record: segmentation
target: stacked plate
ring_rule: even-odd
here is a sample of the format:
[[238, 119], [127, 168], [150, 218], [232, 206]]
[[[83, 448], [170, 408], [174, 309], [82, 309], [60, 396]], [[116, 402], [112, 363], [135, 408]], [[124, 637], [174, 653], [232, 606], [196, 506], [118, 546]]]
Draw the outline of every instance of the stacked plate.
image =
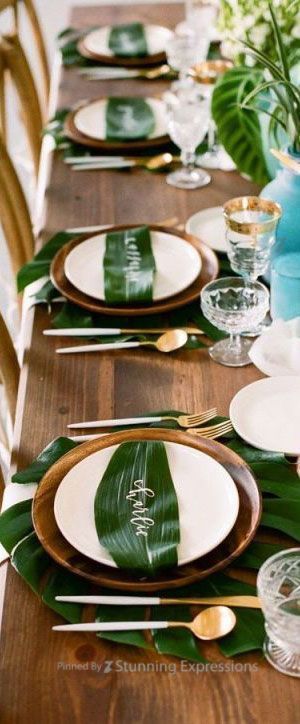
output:
[[[254, 535], [260, 520], [261, 506], [259, 490], [250, 469], [234, 452], [217, 443], [203, 440], [180, 431], [153, 429], [120, 432], [80, 445], [62, 458], [47, 472], [40, 484], [34, 500], [33, 516], [36, 532], [43, 546], [56, 561], [73, 572], [98, 584], [121, 589], [150, 591], [161, 588], [181, 586], [204, 577], [226, 566], [247, 547]], [[94, 519], [94, 497], [100, 481], [114, 452], [121, 443], [141, 440], [161, 440], [165, 446], [178, 501], [180, 529], [180, 543], [178, 549], [178, 565], [175, 569], [163, 571], [156, 579], [137, 578], [128, 571], [117, 568], [106, 549], [101, 546], [97, 536]]]
[[85, 57], [89, 59], [103, 64], [116, 65], [120, 65], [126, 67], [138, 67], [154, 65], [162, 63], [166, 61], [166, 56], [165, 51], [166, 45], [173, 34], [168, 28], [161, 26], [150, 24], [144, 26], [145, 37], [148, 50], [148, 54], [141, 57], [127, 57], [114, 55], [109, 47], [109, 38], [112, 27], [106, 26], [95, 29], [90, 32], [82, 39], [78, 42], [78, 51]]
[[83, 103], [78, 107], [70, 112], [65, 121], [65, 135], [76, 143], [92, 148], [102, 150], [100, 151], [122, 152], [126, 154], [164, 146], [169, 143], [169, 137], [167, 133], [167, 125], [165, 109], [165, 105], [163, 101], [157, 98], [145, 98], [145, 100], [153, 112], [155, 124], [151, 133], [148, 137], [136, 140], [122, 140], [106, 139], [106, 110], [108, 98], [101, 98], [88, 102]]
[[[67, 299], [91, 311], [117, 315], [142, 315], [166, 312], [184, 305], [198, 298], [203, 285], [217, 276], [218, 264], [215, 254], [198, 239], [182, 232], [149, 224], [153, 252], [156, 265], [156, 270], [153, 293], [153, 300], [152, 304], [118, 305], [111, 306], [105, 303], [103, 261], [105, 249], [106, 231], [95, 235], [89, 235], [75, 239], [59, 250], [52, 263], [51, 270], [51, 278], [55, 286]], [[127, 225], [125, 226], [111, 227], [108, 231], [118, 231], [140, 225]]]

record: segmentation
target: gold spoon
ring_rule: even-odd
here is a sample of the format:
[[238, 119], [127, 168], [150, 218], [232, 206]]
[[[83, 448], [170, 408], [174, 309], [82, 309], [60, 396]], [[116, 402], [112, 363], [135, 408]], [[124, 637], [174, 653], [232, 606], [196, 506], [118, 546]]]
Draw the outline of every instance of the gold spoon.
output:
[[180, 159], [168, 152], [166, 152], [149, 158], [145, 157], [141, 158], [137, 158], [125, 157], [119, 160], [107, 159], [106, 164], [103, 160], [99, 161], [96, 156], [94, 161], [93, 156], [87, 157], [86, 162], [81, 160], [76, 162], [76, 157], [72, 157], [67, 160], [67, 163], [72, 163], [72, 170], [78, 171], [95, 170], [116, 170], [126, 168], [142, 167], [150, 171], [158, 170], [168, 166], [172, 163]]
[[200, 613], [190, 622], [166, 621], [126, 621], [97, 623], [99, 622], [56, 625], [52, 629], [58, 631], [83, 631], [98, 632], [128, 630], [138, 630], [161, 629], [182, 627], [187, 628], [198, 638], [202, 640], [214, 640], [222, 637], [230, 633], [236, 625], [236, 617], [234, 612], [226, 606], [213, 606], [204, 610]]
[[168, 353], [176, 350], [184, 346], [188, 339], [188, 335], [186, 331], [182, 329], [173, 329], [175, 330], [170, 330], [163, 334], [155, 341], [127, 342], [100, 344], [81, 345], [77, 346], [60, 348], [56, 350], [56, 353], [61, 354], [66, 354], [84, 352], [93, 352], [144, 347], [152, 347], [163, 353]]

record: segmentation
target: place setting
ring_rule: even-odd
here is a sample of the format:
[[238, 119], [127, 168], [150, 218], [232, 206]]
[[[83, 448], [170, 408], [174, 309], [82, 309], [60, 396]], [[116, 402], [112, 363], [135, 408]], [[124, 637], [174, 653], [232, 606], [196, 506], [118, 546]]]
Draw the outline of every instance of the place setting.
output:
[[[114, 25], [106, 25], [99, 27], [93, 27], [86, 31], [81, 31], [71, 28], [61, 32], [58, 37], [60, 49], [62, 54], [63, 62], [67, 65], [79, 65], [87, 66], [87, 72], [96, 73], [103, 71], [105, 78], [106, 65], [111, 72], [114, 68], [128, 69], [130, 71], [150, 66], [160, 67], [166, 63], [166, 55], [165, 51], [166, 45], [173, 35], [172, 31], [168, 27], [152, 24], [144, 24], [140, 22], [133, 22]], [[132, 77], [125, 73], [123, 77]], [[112, 78], [116, 77], [112, 73]]]
[[[213, 278], [217, 273], [218, 263], [214, 253], [194, 237], [170, 228], [151, 225], [152, 226], [114, 227], [96, 235], [84, 235], [63, 245], [51, 261], [50, 276], [55, 288], [69, 301], [94, 313], [120, 317], [141, 317], [169, 312], [181, 308], [199, 298], [199, 291], [209, 278]], [[191, 326], [171, 329], [169, 324], [164, 335], [152, 343], [162, 352], [182, 347], [187, 341], [188, 335], [202, 332]], [[138, 342], [120, 340], [121, 348], [149, 345], [152, 341], [145, 339]], [[102, 345], [86, 345], [84, 351], [105, 351], [109, 347]], [[76, 352], [77, 348], [58, 348], [59, 353]], [[134, 334], [135, 326], [124, 323], [127, 333]], [[107, 329], [106, 334], [119, 334], [112, 325]], [[164, 332], [164, 328], [154, 324], [154, 333]], [[116, 340], [109, 348], [118, 349]], [[144, 332], [147, 336], [149, 325], [145, 324]], [[80, 345], [77, 351], [83, 351]], [[140, 332], [144, 327], [141, 322]]]
[[[14, 4], [15, 36], [3, 36], [3, 59], [20, 96], [20, 110], [39, 181], [33, 220], [11, 148], [6, 150], [6, 133], [0, 141], [0, 208], [6, 249], [22, 307], [21, 328], [14, 329], [14, 311], [5, 298], [0, 319], [0, 374], [4, 395], [0, 403], [0, 477], [0, 564], [9, 562], [3, 603], [4, 717], [10, 710], [21, 720], [20, 693], [32, 720], [94, 719], [97, 711], [112, 723], [135, 716], [143, 721], [186, 718], [186, 701], [192, 721], [205, 715], [209, 724], [216, 724], [226, 707], [209, 693], [217, 688], [211, 677], [223, 673], [228, 701], [238, 702], [239, 718], [246, 721], [249, 713], [243, 687], [256, 691], [255, 710], [260, 720], [278, 696], [278, 715], [293, 720], [295, 678], [300, 678], [300, 258], [298, 246], [300, 158], [300, 97], [295, 52], [299, 14], [294, 2], [279, 9], [267, 0], [253, 12], [240, 0], [233, 7], [222, 0], [186, 0], [185, 4], [77, 8], [56, 41], [57, 60], [50, 85], [38, 16], [53, 24], [53, 12], [31, 0], [28, 8], [45, 86], [44, 108], [35, 86], [33, 59], [25, 63]], [[21, 610], [23, 645], [16, 648], [12, 633]], [[38, 653], [40, 672], [48, 671], [47, 687], [40, 675], [31, 694]], [[111, 699], [111, 682], [127, 695], [121, 702]], [[47, 690], [57, 692], [49, 709], [47, 702]], [[55, 47], [54, 32], [44, 47]], [[47, 124], [44, 109], [51, 108]]]

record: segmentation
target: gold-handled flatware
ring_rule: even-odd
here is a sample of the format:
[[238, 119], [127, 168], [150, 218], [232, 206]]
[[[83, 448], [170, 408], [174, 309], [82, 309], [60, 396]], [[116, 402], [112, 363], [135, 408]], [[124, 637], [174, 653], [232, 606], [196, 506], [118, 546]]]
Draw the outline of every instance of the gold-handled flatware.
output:
[[79, 70], [80, 75], [86, 76], [88, 80], [106, 80], [139, 78], [151, 80], [154, 80], [170, 73], [171, 69], [169, 65], [163, 64], [154, 68], [145, 70], [139, 69], [117, 68], [114, 66], [103, 67], [85, 68]]
[[225, 421], [217, 424], [206, 427], [193, 428], [188, 430], [189, 434], [199, 435], [208, 439], [215, 439], [218, 437], [222, 437], [223, 435], [232, 431], [233, 427], [230, 421]]
[[219, 605], [207, 608], [200, 613], [190, 622], [166, 621], [135, 621], [105, 622], [101, 623], [97, 622], [86, 623], [66, 624], [53, 626], [51, 630], [58, 631], [71, 631], [96, 632], [134, 630], [141, 630], [175, 628], [187, 628], [198, 638], [202, 640], [216, 640], [230, 633], [236, 625], [236, 618], [235, 613], [228, 607]]
[[[109, 336], [114, 336], [126, 334], [132, 335], [141, 334], [147, 335], [158, 334], [175, 331], [175, 328], [167, 329], [162, 327], [156, 328], [136, 328], [132, 329], [126, 328], [89, 328], [86, 327], [82, 328], [66, 328], [56, 329], [52, 328], [43, 330], [43, 334], [46, 336], [78, 337]], [[203, 331], [195, 327], [182, 327], [182, 330], [186, 332], [187, 334], [196, 336], [205, 334]]]
[[270, 149], [271, 154], [284, 165], [289, 168], [293, 171], [298, 174], [300, 174], [300, 163], [294, 159], [286, 153], [281, 151], [277, 149]]
[[156, 415], [141, 417], [124, 418], [100, 420], [74, 423], [69, 424], [68, 428], [73, 429], [86, 428], [109, 427], [146, 424], [157, 422], [170, 421], [175, 421], [183, 428], [189, 428], [207, 421], [214, 418], [217, 414], [217, 409], [213, 407], [201, 413], [186, 415], [173, 416], [171, 415], [160, 416]]
[[113, 350], [148, 347], [153, 348], [162, 353], [170, 353], [182, 347], [187, 343], [188, 335], [183, 329], [174, 329], [163, 334], [155, 341], [127, 342], [103, 344], [93, 344], [70, 347], [60, 348], [56, 350], [56, 353], [61, 354], [68, 354], [86, 352], [99, 352]]
[[178, 158], [170, 153], [167, 152], [154, 156], [150, 158], [129, 158], [125, 157], [122, 159], [104, 159], [100, 161], [95, 160], [92, 156], [83, 161], [75, 161], [71, 168], [76, 171], [99, 170], [119, 169], [126, 168], [142, 167], [150, 171], [155, 171], [160, 170], [168, 166], [172, 163], [179, 160]]
[[221, 605], [246, 608], [261, 609], [260, 599], [256, 596], [248, 595], [204, 597], [192, 598], [167, 598], [140, 596], [129, 596], [115, 595], [109, 596], [97, 595], [83, 596], [85, 595], [73, 596], [56, 595], [56, 600], [62, 602], [96, 605], [131, 606], [141, 605], [144, 606], [170, 605], [204, 605], [208, 606], [217, 605]]

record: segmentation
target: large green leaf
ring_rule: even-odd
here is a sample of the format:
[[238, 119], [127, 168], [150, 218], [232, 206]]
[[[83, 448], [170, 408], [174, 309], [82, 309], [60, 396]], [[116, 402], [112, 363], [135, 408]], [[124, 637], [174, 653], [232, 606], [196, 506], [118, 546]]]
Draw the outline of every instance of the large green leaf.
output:
[[17, 275], [17, 286], [20, 293], [27, 285], [49, 274], [51, 262], [59, 249], [74, 237], [74, 234], [64, 231], [60, 231], [51, 238], [34, 257], [31, 261], [25, 264], [19, 271]]
[[122, 24], [117, 26], [113, 26], [110, 31], [108, 44], [110, 49], [114, 55], [127, 58], [144, 56], [148, 54], [147, 44], [144, 25], [139, 22], [131, 22], [133, 23]]
[[108, 551], [119, 567], [150, 575], [154, 574], [163, 567], [170, 567], [177, 564], [177, 548], [180, 538], [178, 503], [169, 467], [165, 445], [158, 441], [123, 442], [117, 449], [111, 458], [97, 490], [94, 507], [96, 528], [100, 542]]
[[153, 286], [156, 267], [152, 249], [150, 228], [146, 226], [129, 229], [122, 231], [110, 232], [106, 234], [106, 245], [103, 263], [105, 290], [105, 301], [111, 304], [135, 302], [151, 302], [153, 298]]
[[[100, 622], [117, 621], [135, 621], [144, 620], [145, 616], [145, 607], [139, 606], [116, 606], [102, 605], [97, 607], [96, 616], [96, 620]], [[142, 648], [150, 648], [150, 645], [146, 639], [143, 631], [136, 631], [123, 631], [100, 633], [99, 637], [119, 643], [133, 645]], [[105, 590], [105, 595], [114, 595], [117, 593], [112, 590]]]
[[147, 138], [154, 132], [155, 126], [155, 117], [152, 109], [147, 101], [142, 98], [112, 97], [108, 99], [106, 110], [106, 138], [120, 141], [135, 140]]
[[11, 481], [18, 483], [28, 483], [39, 482], [50, 467], [61, 457], [70, 450], [77, 446], [77, 444], [68, 438], [64, 437], [57, 438], [48, 445], [27, 468], [14, 474]]
[[262, 78], [261, 72], [253, 69], [241, 67], [235, 67], [226, 72], [217, 82], [212, 99], [212, 112], [218, 131], [218, 138], [234, 161], [239, 171], [247, 175], [255, 182], [262, 185], [266, 184], [268, 180], [268, 172], [264, 158], [259, 120], [255, 111], [242, 109], [241, 105], [244, 99], [256, 86]]
[[288, 499], [270, 499], [264, 501], [261, 523], [262, 525], [273, 528], [287, 534], [299, 542], [300, 542], [300, 500]]
[[30, 499], [15, 504], [0, 514], [0, 542], [4, 547], [9, 554], [20, 540], [28, 535], [33, 530], [31, 510], [32, 506], [32, 500]]
[[33, 532], [24, 538], [17, 544], [12, 553], [11, 562], [14, 567], [21, 576], [36, 593], [40, 593], [41, 583], [44, 575], [51, 565], [51, 559], [42, 547], [35, 533]]

